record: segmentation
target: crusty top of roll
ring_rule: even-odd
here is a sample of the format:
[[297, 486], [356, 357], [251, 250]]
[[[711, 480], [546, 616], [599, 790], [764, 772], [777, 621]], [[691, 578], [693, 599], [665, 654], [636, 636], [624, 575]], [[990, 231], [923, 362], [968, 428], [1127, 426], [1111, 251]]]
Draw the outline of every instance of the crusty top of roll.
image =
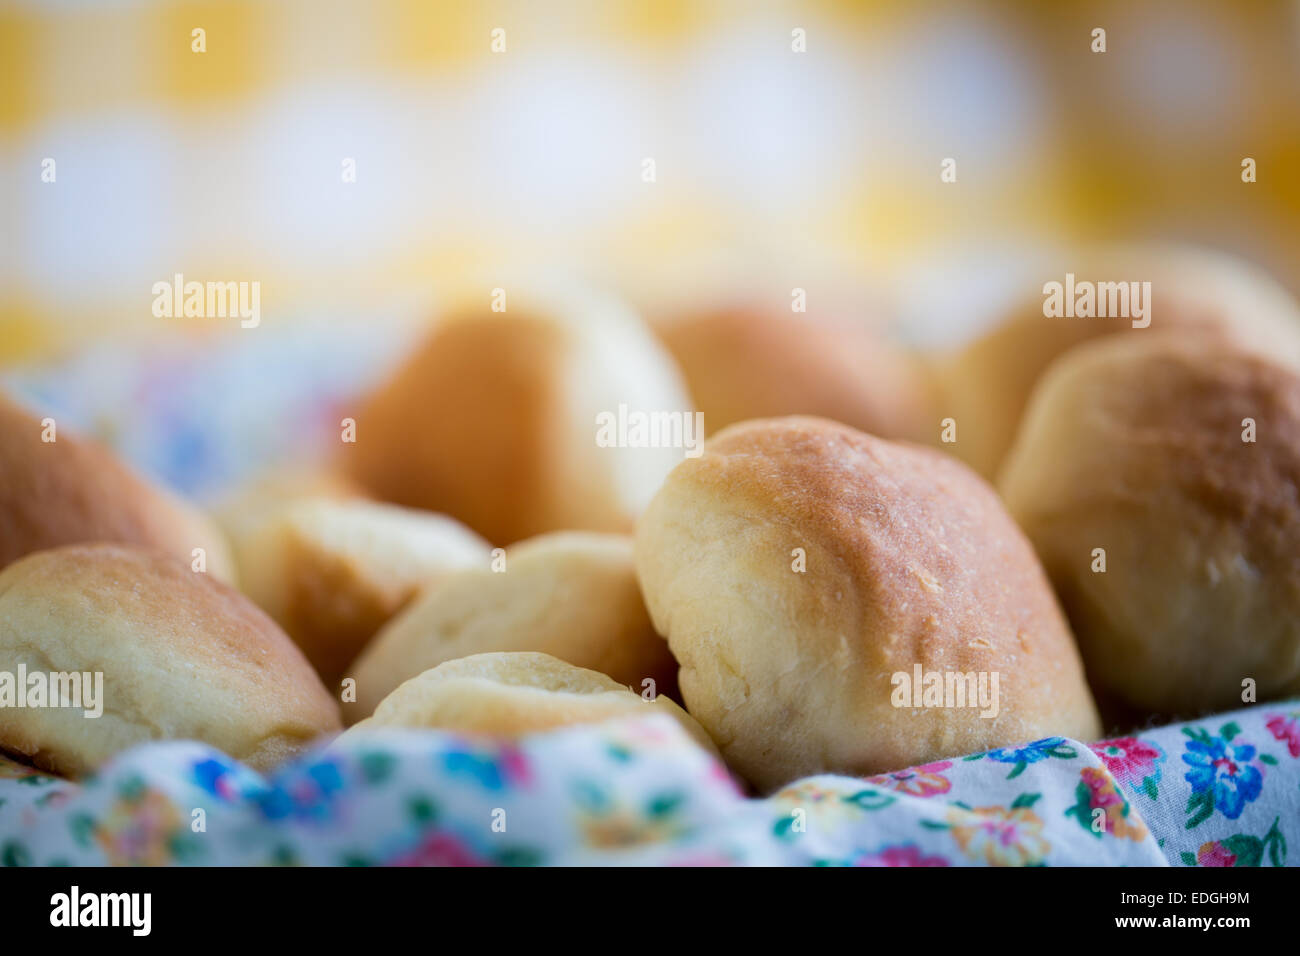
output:
[[[1042, 489], [1068, 479], [1076, 496], [1069, 504], [1079, 509], [1081, 498], [1098, 502], [1127, 500], [1135, 494], [1183, 497], [1199, 509], [1251, 522], [1251, 541], [1271, 541], [1295, 550], [1279, 520], [1298, 521], [1295, 480], [1300, 479], [1300, 375], [1256, 352], [1226, 343], [1164, 335], [1098, 342], [1074, 351], [1054, 364], [1035, 396], [1022, 427], [1023, 438], [1055, 436], [1058, 449], [1069, 443], [1081, 452], [1062, 458], [1020, 441], [1008, 459], [1003, 490], [1008, 498], [1022, 499], [1031, 484]], [[1254, 419], [1268, 439], [1251, 444], [1241, 441], [1244, 418]], [[1112, 451], [1140, 450], [1142, 455], [1123, 458], [1123, 469]], [[1020, 467], [1023, 456], [1033, 456], [1033, 471]]]
[[886, 438], [919, 438], [932, 427], [931, 394], [918, 364], [878, 333], [864, 325], [739, 306], [680, 316], [656, 323], [656, 330], [683, 371], [690, 391], [711, 433], [743, 420], [798, 414], [828, 418]]
[[[689, 709], [717, 741], [729, 764], [762, 788], [820, 770], [872, 773], [1052, 733], [1087, 736], [1100, 729], [1067, 626], [1031, 548], [989, 487], [961, 463], [937, 451], [877, 439], [836, 423], [807, 418], [787, 418], [734, 425], [710, 440], [703, 455], [676, 467], [637, 527], [637, 570], [652, 618], [680, 663], [679, 684]], [[1001, 673], [1001, 714], [986, 720], [972, 710], [902, 710], [891, 705], [891, 674], [912, 672], [916, 664], [927, 670]], [[807, 555], [803, 574], [791, 568], [796, 547]]]
[[29, 671], [103, 672], [104, 713], [93, 720], [69, 709], [0, 709], [0, 748], [26, 755], [39, 765], [73, 776], [85, 773], [120, 750], [148, 740], [197, 738], [261, 770], [271, 767], [321, 734], [340, 729], [337, 706], [299, 651], [275, 624], [237, 591], [167, 555], [111, 545], [75, 545], [31, 554], [0, 572], [0, 669], [11, 670], [23, 662]]
[[[1072, 351], [1051, 367], [1036, 391], [999, 485], [1009, 508], [1033, 540], [1077, 627], [1090, 670], [1108, 687], [1148, 711], [1190, 714], [1239, 704], [1242, 678], [1255, 678], [1261, 699], [1300, 690], [1300, 504], [1300, 374], [1238, 346], [1172, 336], [1134, 336], [1100, 342]], [[1106, 573], [1093, 569], [1096, 547], [1105, 550]], [[1254, 422], [1255, 441], [1243, 441], [1247, 418]]]
[[205, 548], [207, 571], [225, 580], [233, 580], [233, 567], [224, 538], [216, 526], [197, 510], [138, 475], [100, 445], [74, 436], [59, 424], [54, 442], [42, 441], [42, 420], [0, 395], [0, 568], [29, 553], [72, 543], [103, 541], [163, 550], [189, 563], [194, 548]]
[[[1060, 614], [1027, 542], [1003, 510], [991, 488], [951, 458], [927, 448], [882, 441], [835, 423], [802, 417], [740, 423], [713, 438], [703, 457], [685, 462], [674, 472], [673, 483], [692, 486], [695, 494], [714, 495], [727, 511], [787, 527], [793, 546], [818, 547], [861, 590], [861, 612], [889, 626], [884, 641], [864, 643], [858, 650], [891, 672], [900, 664], [944, 662], [960, 671], [988, 661], [988, 652], [1005, 652], [1032, 668], [1049, 663], [1032, 655], [1035, 635], [1063, 630]], [[992, 565], [1004, 576], [996, 590], [981, 586], [981, 580]], [[834, 605], [849, 595], [821, 594], [818, 601]], [[788, 550], [776, 556], [784, 574], [789, 572]], [[792, 584], [806, 579], [789, 573]]]

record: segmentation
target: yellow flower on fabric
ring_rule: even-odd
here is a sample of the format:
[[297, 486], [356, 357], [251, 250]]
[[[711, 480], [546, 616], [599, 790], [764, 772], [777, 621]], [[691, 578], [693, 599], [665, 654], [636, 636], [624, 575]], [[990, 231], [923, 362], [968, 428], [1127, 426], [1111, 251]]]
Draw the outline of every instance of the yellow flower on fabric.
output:
[[1022, 866], [1042, 863], [1050, 850], [1050, 845], [1043, 835], [1043, 822], [1028, 806], [1012, 807], [991, 806], [971, 809], [956, 807], [948, 808], [947, 819], [953, 836], [965, 857], [996, 866]]
[[172, 838], [183, 825], [181, 813], [165, 793], [149, 790], [132, 799], [118, 801], [95, 829], [95, 838], [107, 856], [109, 865], [132, 865], [159, 866], [172, 862]]

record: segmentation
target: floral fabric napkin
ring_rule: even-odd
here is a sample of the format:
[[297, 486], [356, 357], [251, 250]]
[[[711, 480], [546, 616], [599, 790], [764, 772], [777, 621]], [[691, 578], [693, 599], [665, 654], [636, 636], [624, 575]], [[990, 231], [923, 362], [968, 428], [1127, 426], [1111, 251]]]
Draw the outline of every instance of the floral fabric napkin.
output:
[[813, 865], [840, 866], [1115, 865], [1284, 866], [1300, 836], [1300, 700], [1095, 743], [1052, 738], [868, 778], [822, 775], [799, 781], [764, 799], [745, 798], [725, 770], [667, 717], [653, 716], [534, 735], [512, 743], [468, 738], [436, 731], [389, 730], [340, 740], [264, 777], [202, 744], [183, 742], [151, 743], [122, 754], [80, 785], [58, 780], [0, 758], [0, 862], [9, 865], [295, 865]]
[[1092, 747], [1158, 838], [1165, 855], [1172, 865], [1229, 867], [1300, 865], [1300, 700], [1271, 705], [1261, 704], [1241, 711], [1096, 743]]

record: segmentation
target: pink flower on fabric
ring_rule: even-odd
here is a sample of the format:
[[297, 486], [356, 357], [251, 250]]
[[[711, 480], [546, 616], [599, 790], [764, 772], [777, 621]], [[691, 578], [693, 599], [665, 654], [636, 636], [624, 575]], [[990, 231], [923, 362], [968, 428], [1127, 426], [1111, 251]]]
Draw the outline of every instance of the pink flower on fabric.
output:
[[1197, 855], [1197, 864], [1203, 867], [1232, 867], [1236, 863], [1237, 857], [1232, 853], [1219, 841], [1212, 841], [1201, 845]]
[[1286, 743], [1289, 754], [1293, 757], [1300, 757], [1300, 711], [1289, 715], [1285, 714], [1272, 715], [1266, 723], [1267, 728], [1275, 739]]
[[1100, 809], [1104, 812], [1105, 832], [1119, 838], [1139, 841], [1147, 837], [1147, 829], [1140, 819], [1129, 812], [1129, 805], [1123, 796], [1116, 781], [1100, 767], [1086, 767], [1081, 772], [1081, 778], [1076, 790], [1078, 801], [1074, 807], [1067, 811], [1067, 815], [1076, 817], [1081, 825], [1095, 833], [1093, 811]]
[[871, 854], [865, 854], [852, 861], [855, 867], [945, 867], [949, 865], [945, 859], [939, 856], [926, 856], [920, 848], [911, 844], [905, 844], [885, 847]]
[[1159, 746], [1134, 737], [1122, 737], [1100, 741], [1089, 746], [1102, 761], [1111, 775], [1121, 784], [1135, 790], [1142, 790], [1155, 799], [1162, 771], [1161, 764], [1167, 756]]
[[947, 793], [951, 788], [951, 782], [941, 774], [952, 766], [951, 761], [940, 761], [906, 769], [901, 771], [866, 778], [866, 782], [882, 788], [918, 797], [928, 797]]
[[444, 832], [434, 832], [425, 838], [420, 844], [388, 861], [388, 865], [398, 867], [446, 866], [451, 867], [476, 867], [489, 865], [487, 861], [478, 857], [465, 845], [452, 836]]
[[1090, 805], [1094, 808], [1124, 807], [1125, 802], [1122, 796], [1116, 789], [1107, 775], [1096, 768], [1085, 768], [1081, 773], [1081, 779], [1090, 796]]

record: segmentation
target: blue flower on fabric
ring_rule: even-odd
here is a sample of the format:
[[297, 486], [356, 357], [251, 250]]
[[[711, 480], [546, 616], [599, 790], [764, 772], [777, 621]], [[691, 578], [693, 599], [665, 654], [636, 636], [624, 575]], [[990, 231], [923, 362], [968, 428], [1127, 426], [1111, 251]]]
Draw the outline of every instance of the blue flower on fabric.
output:
[[989, 751], [987, 755], [990, 760], [1015, 765], [1007, 780], [1018, 776], [1030, 765], [1050, 758], [1073, 759], [1078, 755], [1073, 747], [1069, 746], [1065, 738], [1059, 736], [1041, 739], [1016, 748], [1001, 748]]
[[451, 751], [442, 756], [443, 767], [447, 774], [453, 776], [469, 776], [485, 789], [496, 791], [504, 788], [504, 779], [500, 769], [495, 760], [476, 753], [464, 751]]
[[208, 758], [194, 763], [193, 772], [195, 782], [203, 791], [228, 801], [236, 799], [239, 795], [238, 769], [234, 764], [213, 758]]
[[340, 767], [331, 759], [305, 765], [289, 776], [277, 778], [273, 787], [256, 798], [263, 815], [272, 820], [291, 818], [306, 822], [326, 822], [334, 816], [334, 798], [343, 791], [345, 781]]
[[514, 747], [506, 745], [495, 751], [476, 751], [468, 749], [452, 749], [441, 755], [442, 768], [450, 776], [466, 776], [483, 788], [492, 791], [500, 791], [526, 783], [532, 775], [521, 751]]
[[1260, 796], [1263, 784], [1262, 770], [1256, 762], [1257, 749], [1249, 743], [1232, 743], [1239, 730], [1234, 722], [1223, 727], [1219, 736], [1213, 736], [1201, 728], [1188, 728], [1183, 731], [1190, 737], [1182, 761], [1190, 767], [1184, 778], [1193, 789], [1186, 812], [1192, 815], [1185, 826], [1190, 829], [1209, 818], [1216, 809], [1229, 819], [1238, 819], [1248, 804]]

